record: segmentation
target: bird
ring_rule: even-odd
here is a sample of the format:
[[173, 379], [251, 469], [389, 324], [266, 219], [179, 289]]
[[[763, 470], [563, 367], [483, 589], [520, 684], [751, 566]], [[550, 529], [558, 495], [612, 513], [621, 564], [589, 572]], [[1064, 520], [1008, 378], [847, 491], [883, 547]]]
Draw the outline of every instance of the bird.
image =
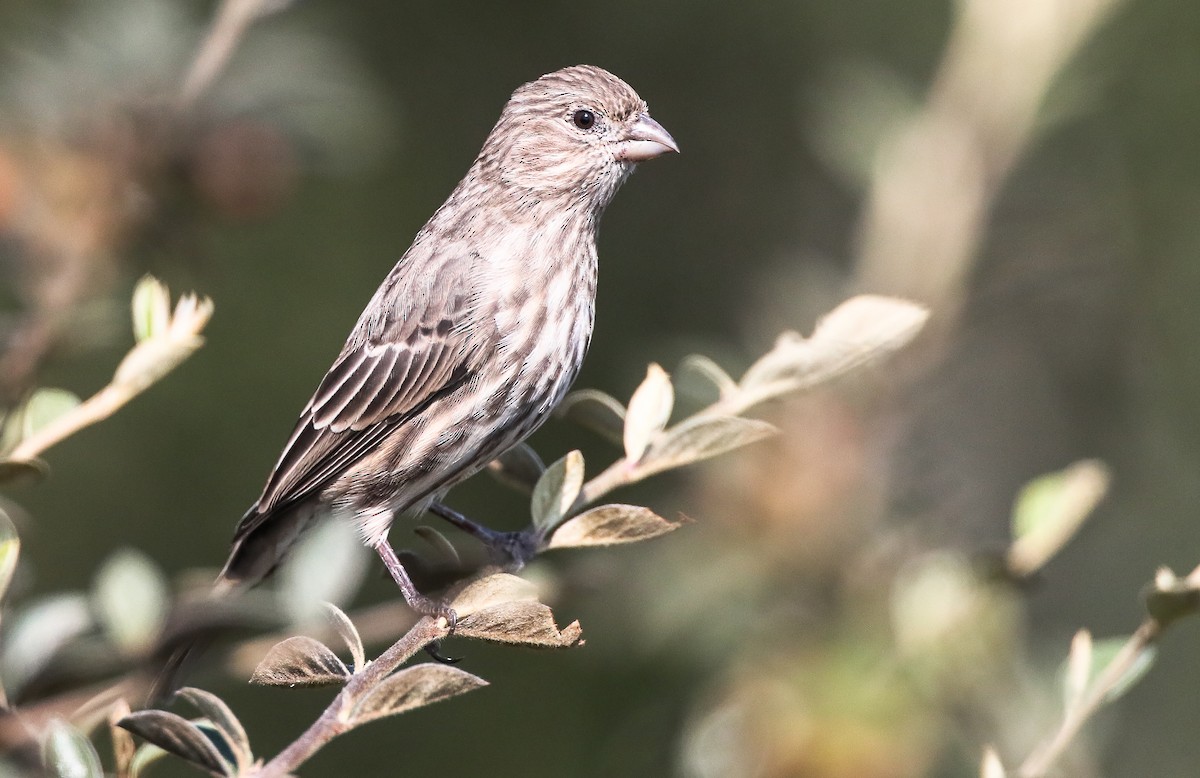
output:
[[452, 608], [418, 591], [387, 538], [396, 516], [431, 510], [476, 526], [441, 504], [446, 492], [531, 435], [561, 401], [580, 370], [593, 331], [597, 280], [596, 232], [603, 212], [638, 163], [680, 150], [673, 137], [649, 113], [646, 102], [624, 81], [600, 67], [580, 65], [549, 73], [515, 89], [464, 178], [422, 228], [370, 300], [333, 363], [304, 408], [261, 493], [236, 526], [231, 551], [217, 582], [217, 592], [235, 591], [256, 584], [271, 573], [306, 529], [326, 518], [353, 522], [365, 544], [376, 551], [410, 607], [419, 614], [455, 619]]

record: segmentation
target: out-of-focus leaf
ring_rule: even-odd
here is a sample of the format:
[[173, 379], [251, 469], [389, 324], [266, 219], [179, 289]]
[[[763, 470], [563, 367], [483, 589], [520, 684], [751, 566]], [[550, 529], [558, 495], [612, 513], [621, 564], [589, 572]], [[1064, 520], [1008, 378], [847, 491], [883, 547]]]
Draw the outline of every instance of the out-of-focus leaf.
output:
[[425, 663], [404, 669], [390, 676], [375, 686], [358, 701], [349, 717], [352, 725], [357, 725], [435, 703], [489, 685], [483, 679], [453, 667], [442, 664]]
[[42, 388], [36, 390], [21, 410], [23, 429], [23, 437], [29, 437], [59, 418], [75, 409], [81, 402], [79, 397], [67, 390], [55, 388]]
[[366, 664], [365, 651], [359, 632], [350, 619], [341, 609], [331, 603], [325, 603], [325, 612], [328, 619], [351, 653], [355, 672], [361, 671]]
[[20, 481], [37, 482], [49, 475], [49, 467], [43, 460], [35, 458], [26, 460], [6, 460], [0, 461], [0, 484], [8, 484]]
[[173, 754], [217, 777], [234, 775], [229, 764], [222, 758], [218, 749], [198, 727], [177, 714], [160, 710], [142, 710], [129, 715], [119, 721], [118, 725], [169, 753]]
[[0, 662], [4, 672], [4, 687], [13, 695], [29, 680], [44, 668], [63, 645], [92, 627], [94, 623], [87, 598], [81, 594], [63, 594], [49, 597], [34, 603], [18, 613], [11, 621]]
[[639, 477], [643, 478], [652, 474], [698, 462], [756, 442], [776, 434], [777, 428], [764, 421], [731, 416], [697, 416], [685, 420], [669, 430], [648, 451], [639, 467]]
[[442, 532], [428, 525], [418, 525], [412, 529], [415, 534], [430, 545], [439, 556], [439, 561], [456, 568], [460, 568], [463, 564], [456, 548]]
[[738, 384], [728, 373], [709, 357], [697, 353], [686, 357], [681, 362], [677, 372], [677, 381], [680, 374], [689, 373], [700, 377], [712, 385], [717, 391], [719, 398], [723, 399], [732, 395], [738, 391]]
[[257, 666], [250, 680], [253, 684], [273, 686], [304, 687], [314, 686], [341, 685], [350, 677], [350, 673], [342, 661], [325, 644], [306, 636], [294, 636], [276, 644]]
[[[1157, 647], [1150, 645], [1142, 649], [1117, 681], [1104, 694], [1104, 703], [1110, 703], [1121, 697], [1135, 685], [1151, 668], [1157, 656]], [[1096, 680], [1118, 656], [1129, 641], [1127, 637], [1099, 639], [1093, 643], [1093, 662], [1089, 688]]]
[[166, 286], [153, 276], [147, 275], [141, 278], [135, 288], [132, 300], [132, 312], [134, 335], [139, 342], [160, 336], [165, 333], [170, 323], [171, 315], [169, 291]]
[[1107, 492], [1110, 478], [1107, 468], [1098, 460], [1083, 460], [1061, 471], [1037, 478], [1025, 486], [1018, 497], [1013, 511], [1013, 527], [1014, 539], [1007, 556], [1009, 570], [1016, 576], [1027, 576], [1038, 570], [1067, 543]]
[[477, 612], [494, 606], [511, 602], [537, 602], [537, 590], [533, 584], [517, 576], [506, 573], [497, 573], [470, 582], [452, 598], [451, 604], [460, 620]]
[[93, 594], [93, 602], [99, 620], [114, 643], [125, 653], [135, 655], [150, 649], [155, 643], [164, 621], [169, 605], [168, 585], [161, 572], [147, 556], [133, 549], [123, 549], [110, 556], [98, 573]]
[[317, 623], [325, 617], [325, 603], [344, 604], [350, 600], [360, 587], [367, 568], [367, 550], [360, 540], [352, 522], [337, 520], [322, 522], [304, 534], [280, 570], [281, 592], [287, 612], [295, 624], [306, 625]]
[[745, 395], [741, 405], [744, 410], [766, 400], [829, 380], [894, 351], [911, 341], [927, 321], [929, 313], [926, 308], [905, 300], [862, 294], [845, 302], [819, 321], [811, 338], [806, 339], [794, 332], [784, 333], [778, 338], [774, 348], [750, 367], [739, 382], [739, 394]]
[[1200, 610], [1200, 585], [1190, 577], [1181, 580], [1168, 568], [1164, 567], [1159, 569], [1152, 585], [1148, 587], [1144, 595], [1146, 609], [1154, 619], [1164, 626], [1180, 618], [1191, 615]]
[[492, 476], [502, 483], [524, 493], [530, 494], [545, 470], [545, 465], [535, 451], [525, 443], [515, 446], [490, 463], [487, 469]]
[[104, 778], [99, 757], [94, 748], [85, 736], [65, 721], [59, 719], [51, 722], [45, 737], [42, 750], [43, 762], [48, 774], [57, 778]]
[[118, 722], [132, 712], [126, 700], [122, 698], [116, 701], [111, 707], [108, 717], [108, 726], [114, 757], [114, 766], [115, 778], [133, 778], [133, 765], [136, 754], [137, 748], [132, 736], [128, 731], [118, 726]]
[[638, 463], [653, 440], [665, 427], [669, 419], [674, 402], [674, 392], [669, 376], [658, 364], [652, 363], [648, 368], [646, 377], [633, 394], [626, 412], [623, 434], [624, 449], [627, 460], [632, 463]]
[[556, 409], [556, 414], [596, 433], [613, 443], [622, 444], [625, 424], [626, 410], [622, 404], [609, 394], [593, 389], [584, 389], [571, 392]]
[[168, 752], [154, 744], [146, 743], [137, 748], [129, 767], [129, 778], [139, 778], [146, 769], [153, 764], [168, 755]]
[[996, 752], [993, 747], [990, 746], [985, 749], [982, 759], [980, 773], [981, 778], [1006, 778], [1006, 772]]
[[555, 623], [551, 609], [542, 603], [534, 601], [511, 601], [490, 606], [474, 612], [464, 618], [460, 617], [455, 629], [456, 635], [504, 643], [553, 648], [565, 648], [577, 645], [581, 642], [582, 631], [577, 620], [560, 630]]
[[6, 512], [0, 507], [0, 602], [4, 598], [10, 584], [18, 562], [20, 547], [20, 540], [15, 526]]
[[668, 521], [647, 508], [633, 505], [609, 504], [591, 509], [564, 522], [549, 539], [548, 548], [599, 546], [633, 542], [653, 538], [678, 528], [681, 523]]
[[1093, 643], [1091, 633], [1085, 629], [1081, 629], [1075, 635], [1072, 641], [1063, 679], [1064, 695], [1064, 709], [1068, 714], [1076, 708], [1083, 699], [1092, 678], [1093, 656]]
[[220, 734], [223, 740], [228, 746], [238, 772], [246, 770], [253, 761], [249, 740], [242, 724], [225, 702], [212, 693], [193, 687], [185, 687], [178, 690], [177, 696], [187, 701], [205, 717]]
[[570, 452], [547, 469], [535, 487], [531, 502], [531, 510], [534, 526], [540, 529], [549, 529], [556, 525], [573, 505], [581, 490], [584, 480], [585, 465], [582, 454], [576, 450]]

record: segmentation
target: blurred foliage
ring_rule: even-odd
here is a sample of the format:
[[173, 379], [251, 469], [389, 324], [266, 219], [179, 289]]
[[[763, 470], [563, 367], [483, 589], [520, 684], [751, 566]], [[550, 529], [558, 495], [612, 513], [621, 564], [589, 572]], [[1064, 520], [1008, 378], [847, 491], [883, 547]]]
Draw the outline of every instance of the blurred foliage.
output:
[[[204, 349], [109, 422], [81, 431], [45, 454], [52, 473], [30, 463], [0, 501], [22, 539], [3, 622], [6, 690], [32, 700], [70, 686], [80, 665], [105, 673], [177, 625], [115, 612], [99, 593], [138, 584], [186, 591], [194, 567], [216, 566], [297, 411], [378, 280], [467, 166], [505, 97], [518, 83], [563, 65], [594, 61], [631, 81], [682, 145], [681, 158], [630, 185], [605, 218], [598, 328], [580, 384], [624, 398], [641, 382], [644, 366], [701, 351], [727, 367], [748, 365], [782, 330], [803, 329], [852, 291], [914, 295], [933, 309], [932, 333], [904, 357], [757, 411], [780, 435], [731, 457], [620, 492], [618, 499], [695, 519], [662, 543], [539, 557], [526, 572], [554, 608], [587, 627], [584, 649], [540, 657], [463, 642], [466, 668], [497, 686], [362, 732], [308, 764], [303, 774], [387, 774], [400, 759], [410, 771], [480, 773], [615, 775], [914, 776], [1013, 775], [1046, 737], [1123, 679], [1149, 654], [1156, 665], [1096, 727], [1086, 728], [1064, 763], [1070, 775], [1191, 775], [1200, 756], [1183, 723], [1196, 718], [1195, 620], [1182, 621], [1163, 645], [1142, 627], [1195, 611], [1194, 575], [1159, 574], [1140, 613], [1136, 594], [1159, 565], [1188, 571], [1200, 560], [1194, 519], [1200, 461], [1196, 316], [1200, 97], [1192, 86], [1200, 8], [1177, 0], [1084, 0], [635, 4], [297, 4], [254, 22], [221, 73], [186, 106], [179, 97], [217, 3], [0, 1], [0, 400], [6, 408], [3, 448], [105, 387], [132, 341], [120, 311], [145, 270], [219, 301]], [[603, 432], [552, 422], [532, 443], [549, 463], [577, 447], [588, 464], [654, 449], [644, 435], [622, 440], [622, 410], [602, 398], [566, 414]], [[285, 743], [320, 714], [315, 697], [205, 678], [249, 722], [262, 749]], [[512, 528], [526, 523], [527, 500], [478, 478], [452, 495], [464, 512]], [[369, 646], [396, 634], [390, 585], [368, 574], [354, 620]], [[728, 378], [694, 360], [674, 371], [673, 408], [720, 402]], [[1105, 461], [1112, 491], [1092, 517], [1098, 470], [1058, 503], [1044, 491], [1071, 481], [1069, 461]], [[86, 775], [94, 758], [72, 732], [55, 724], [44, 753]], [[44, 662], [55, 688], [24, 688], [12, 656]], [[321, 598], [344, 602], [345, 581], [309, 581]], [[663, 402], [645, 405], [646, 432], [671, 422]], [[524, 457], [510, 482], [529, 483], [543, 460]], [[285, 628], [273, 600], [253, 623]], [[204, 625], [247, 624], [227, 613], [205, 613]], [[530, 730], [545, 734], [534, 762], [525, 746]], [[1055, 470], [1019, 502], [1022, 486]]]

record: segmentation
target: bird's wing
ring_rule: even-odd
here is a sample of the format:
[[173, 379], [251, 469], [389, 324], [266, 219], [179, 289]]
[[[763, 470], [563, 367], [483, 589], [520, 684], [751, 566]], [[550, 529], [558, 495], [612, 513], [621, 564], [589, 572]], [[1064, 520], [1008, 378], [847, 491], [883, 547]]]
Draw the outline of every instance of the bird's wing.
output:
[[298, 500], [321, 488], [364, 456], [395, 429], [470, 377], [489, 347], [489, 329], [476, 315], [474, 299], [461, 274], [448, 273], [457, 263], [442, 263], [442, 272], [417, 272], [402, 262], [377, 292], [341, 353], [306, 406], [252, 514], [264, 515], [277, 506]]

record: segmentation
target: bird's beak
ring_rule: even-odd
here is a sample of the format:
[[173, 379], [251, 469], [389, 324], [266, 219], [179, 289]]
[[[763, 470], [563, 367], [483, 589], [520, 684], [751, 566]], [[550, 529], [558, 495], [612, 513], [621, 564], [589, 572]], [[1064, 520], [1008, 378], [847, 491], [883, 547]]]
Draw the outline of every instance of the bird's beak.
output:
[[617, 155], [619, 159], [629, 162], [639, 162], [655, 158], [669, 152], [679, 153], [678, 146], [670, 134], [657, 122], [646, 113], [642, 113], [637, 118], [619, 144]]

